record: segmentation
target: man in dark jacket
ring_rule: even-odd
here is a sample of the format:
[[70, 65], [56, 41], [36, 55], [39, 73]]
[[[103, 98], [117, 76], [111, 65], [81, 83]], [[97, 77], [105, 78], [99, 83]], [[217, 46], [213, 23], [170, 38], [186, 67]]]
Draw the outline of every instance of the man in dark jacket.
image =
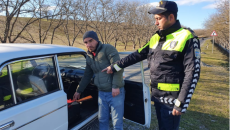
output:
[[177, 21], [177, 15], [178, 9], [176, 3], [172, 1], [161, 1], [154, 9], [149, 11], [150, 14], [154, 14], [155, 18], [155, 24], [159, 29], [152, 37], [149, 42], [135, 52], [106, 68], [102, 71], [107, 71], [108, 75], [114, 72], [119, 72], [121, 69], [136, 63], [147, 58], [150, 70], [151, 88], [152, 93], [151, 96], [151, 100], [154, 101], [154, 105], [156, 110], [159, 128], [161, 130], [178, 130], [179, 128], [180, 117], [182, 113], [185, 113], [191, 100], [192, 94], [193, 94], [200, 75], [200, 43], [197, 37], [192, 30], [183, 28], [182, 28], [178, 19]]
[[97, 34], [93, 31], [89, 31], [85, 33], [83, 37], [83, 41], [88, 50], [86, 60], [86, 67], [84, 75], [80, 82], [75, 94], [73, 98], [75, 99], [79, 99], [81, 94], [87, 86], [91, 80], [92, 76], [95, 75], [94, 82], [98, 89], [99, 90], [98, 95], [99, 115], [98, 113], [99, 124], [100, 130], [108, 130], [109, 128], [109, 123], [110, 111], [111, 109], [112, 120], [114, 128], [114, 130], [122, 130], [123, 128], [123, 122], [124, 104], [125, 94], [123, 76], [123, 70], [119, 71], [119, 72], [112, 75], [105, 72], [101, 72], [102, 69], [112, 64], [116, 61], [120, 59], [119, 55], [117, 51], [112, 45], [108, 44], [102, 44], [98, 39], [98, 38]]

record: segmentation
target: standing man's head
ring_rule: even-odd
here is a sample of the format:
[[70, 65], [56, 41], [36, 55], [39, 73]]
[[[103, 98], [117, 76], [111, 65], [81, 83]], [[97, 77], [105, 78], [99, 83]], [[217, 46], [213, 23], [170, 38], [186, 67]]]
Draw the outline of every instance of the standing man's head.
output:
[[95, 33], [97, 32], [91, 31], [87, 31], [83, 36], [83, 41], [85, 44], [85, 45], [87, 48], [89, 52], [93, 52], [96, 51], [97, 46], [99, 41], [98, 38], [97, 34]]
[[177, 17], [178, 8], [176, 3], [172, 1], [160, 1], [158, 6], [157, 6], [153, 9], [148, 12], [150, 14], [154, 14], [155, 20], [155, 24], [159, 29], [160, 30], [164, 30], [168, 28], [173, 25], [176, 21]]

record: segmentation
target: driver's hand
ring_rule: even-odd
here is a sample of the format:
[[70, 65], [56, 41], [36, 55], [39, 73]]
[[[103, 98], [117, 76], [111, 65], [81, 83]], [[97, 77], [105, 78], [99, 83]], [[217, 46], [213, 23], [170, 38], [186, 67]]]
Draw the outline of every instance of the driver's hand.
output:
[[81, 94], [77, 92], [75, 92], [74, 96], [73, 94], [73, 99], [77, 100], [81, 98], [80, 97]]
[[112, 88], [112, 96], [115, 97], [120, 94], [120, 89], [118, 88]]

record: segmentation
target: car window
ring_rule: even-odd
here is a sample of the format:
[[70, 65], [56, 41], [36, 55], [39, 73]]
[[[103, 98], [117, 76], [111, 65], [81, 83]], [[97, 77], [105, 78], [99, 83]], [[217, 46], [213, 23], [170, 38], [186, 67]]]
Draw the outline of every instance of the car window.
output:
[[84, 55], [80, 54], [73, 54], [69, 55], [62, 55], [58, 56], [58, 60], [60, 68], [61, 67], [72, 67], [76, 68], [85, 69], [86, 65], [86, 57], [85, 59]]
[[[126, 80], [138, 82], [142, 82], [141, 66], [139, 62], [137, 63], [132, 65], [125, 68], [124, 70], [124, 74], [123, 74], [125, 78], [124, 79]], [[143, 62], [143, 66], [145, 81], [146, 84], [149, 84], [150, 83], [149, 76], [149, 69], [147, 65], [147, 60], [144, 60]], [[123, 58], [129, 55], [127, 54], [119, 54], [120, 56], [120, 58]]]
[[4, 109], [4, 108], [12, 106], [14, 104], [13, 99], [11, 87], [10, 80], [7, 68], [8, 67], [4, 67], [1, 72], [0, 75], [0, 110]]
[[35, 98], [38, 96], [52, 92], [58, 90], [60, 90], [58, 83], [57, 75], [54, 61], [52, 57], [47, 57], [49, 58], [43, 58], [27, 60], [23, 60], [15, 62], [11, 64], [10, 63], [11, 68], [12, 78], [14, 86], [17, 102], [19, 102], [30, 99]]

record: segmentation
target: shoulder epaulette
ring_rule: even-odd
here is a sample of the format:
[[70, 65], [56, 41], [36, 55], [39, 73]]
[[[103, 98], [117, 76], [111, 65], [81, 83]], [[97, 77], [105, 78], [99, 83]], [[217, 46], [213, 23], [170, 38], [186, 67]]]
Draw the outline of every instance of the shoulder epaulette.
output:
[[198, 38], [194, 31], [190, 28], [183, 28], [191, 32], [194, 37]]

